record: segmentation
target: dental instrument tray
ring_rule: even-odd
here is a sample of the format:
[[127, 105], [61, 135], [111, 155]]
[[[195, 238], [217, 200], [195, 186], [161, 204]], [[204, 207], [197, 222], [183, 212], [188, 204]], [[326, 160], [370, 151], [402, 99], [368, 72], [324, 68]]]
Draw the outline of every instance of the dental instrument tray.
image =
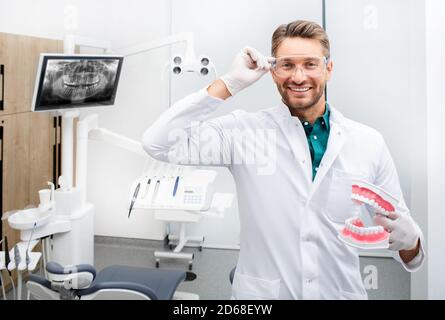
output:
[[136, 209], [164, 209], [194, 211], [205, 211], [210, 208], [212, 193], [211, 191], [212, 183], [215, 179], [217, 174], [215, 170], [185, 169], [181, 168], [176, 170], [163, 173], [159, 171], [145, 174], [134, 182], [130, 190], [129, 208]]

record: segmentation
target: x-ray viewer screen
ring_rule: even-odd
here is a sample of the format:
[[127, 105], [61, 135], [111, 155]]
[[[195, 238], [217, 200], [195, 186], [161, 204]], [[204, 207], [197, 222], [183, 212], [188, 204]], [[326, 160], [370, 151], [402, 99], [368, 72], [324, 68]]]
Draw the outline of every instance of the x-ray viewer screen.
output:
[[37, 76], [33, 102], [33, 111], [44, 111], [61, 110], [71, 108], [99, 106], [108, 106], [114, 104], [123, 58], [118, 56], [103, 56], [51, 55], [41, 55]]

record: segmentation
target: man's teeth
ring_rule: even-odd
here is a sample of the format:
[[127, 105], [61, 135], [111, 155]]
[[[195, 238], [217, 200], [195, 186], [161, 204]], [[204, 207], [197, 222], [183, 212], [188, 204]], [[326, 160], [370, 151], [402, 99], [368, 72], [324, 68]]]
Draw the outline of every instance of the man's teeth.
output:
[[310, 89], [309, 87], [301, 88], [293, 88], [289, 87], [290, 90], [296, 92], [305, 92], [309, 90]]

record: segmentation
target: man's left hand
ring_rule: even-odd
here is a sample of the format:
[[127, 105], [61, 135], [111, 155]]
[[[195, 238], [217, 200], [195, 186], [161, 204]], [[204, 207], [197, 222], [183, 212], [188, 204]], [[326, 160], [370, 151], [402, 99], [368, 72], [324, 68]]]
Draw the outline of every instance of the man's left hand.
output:
[[389, 242], [389, 249], [395, 251], [410, 251], [415, 250], [418, 246], [419, 239], [420, 235], [420, 229], [412, 218], [409, 214], [403, 214], [394, 212], [386, 216], [379, 214], [375, 215], [374, 222], [378, 225], [382, 226], [390, 233]]

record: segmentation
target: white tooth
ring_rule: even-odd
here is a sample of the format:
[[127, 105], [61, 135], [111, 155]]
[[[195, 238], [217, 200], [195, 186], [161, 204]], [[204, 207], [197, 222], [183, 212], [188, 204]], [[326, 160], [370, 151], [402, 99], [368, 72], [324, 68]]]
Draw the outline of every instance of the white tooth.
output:
[[289, 88], [293, 91], [298, 92], [304, 92], [309, 90], [309, 88]]
[[378, 226], [378, 233], [385, 231], [384, 230], [383, 226]]

